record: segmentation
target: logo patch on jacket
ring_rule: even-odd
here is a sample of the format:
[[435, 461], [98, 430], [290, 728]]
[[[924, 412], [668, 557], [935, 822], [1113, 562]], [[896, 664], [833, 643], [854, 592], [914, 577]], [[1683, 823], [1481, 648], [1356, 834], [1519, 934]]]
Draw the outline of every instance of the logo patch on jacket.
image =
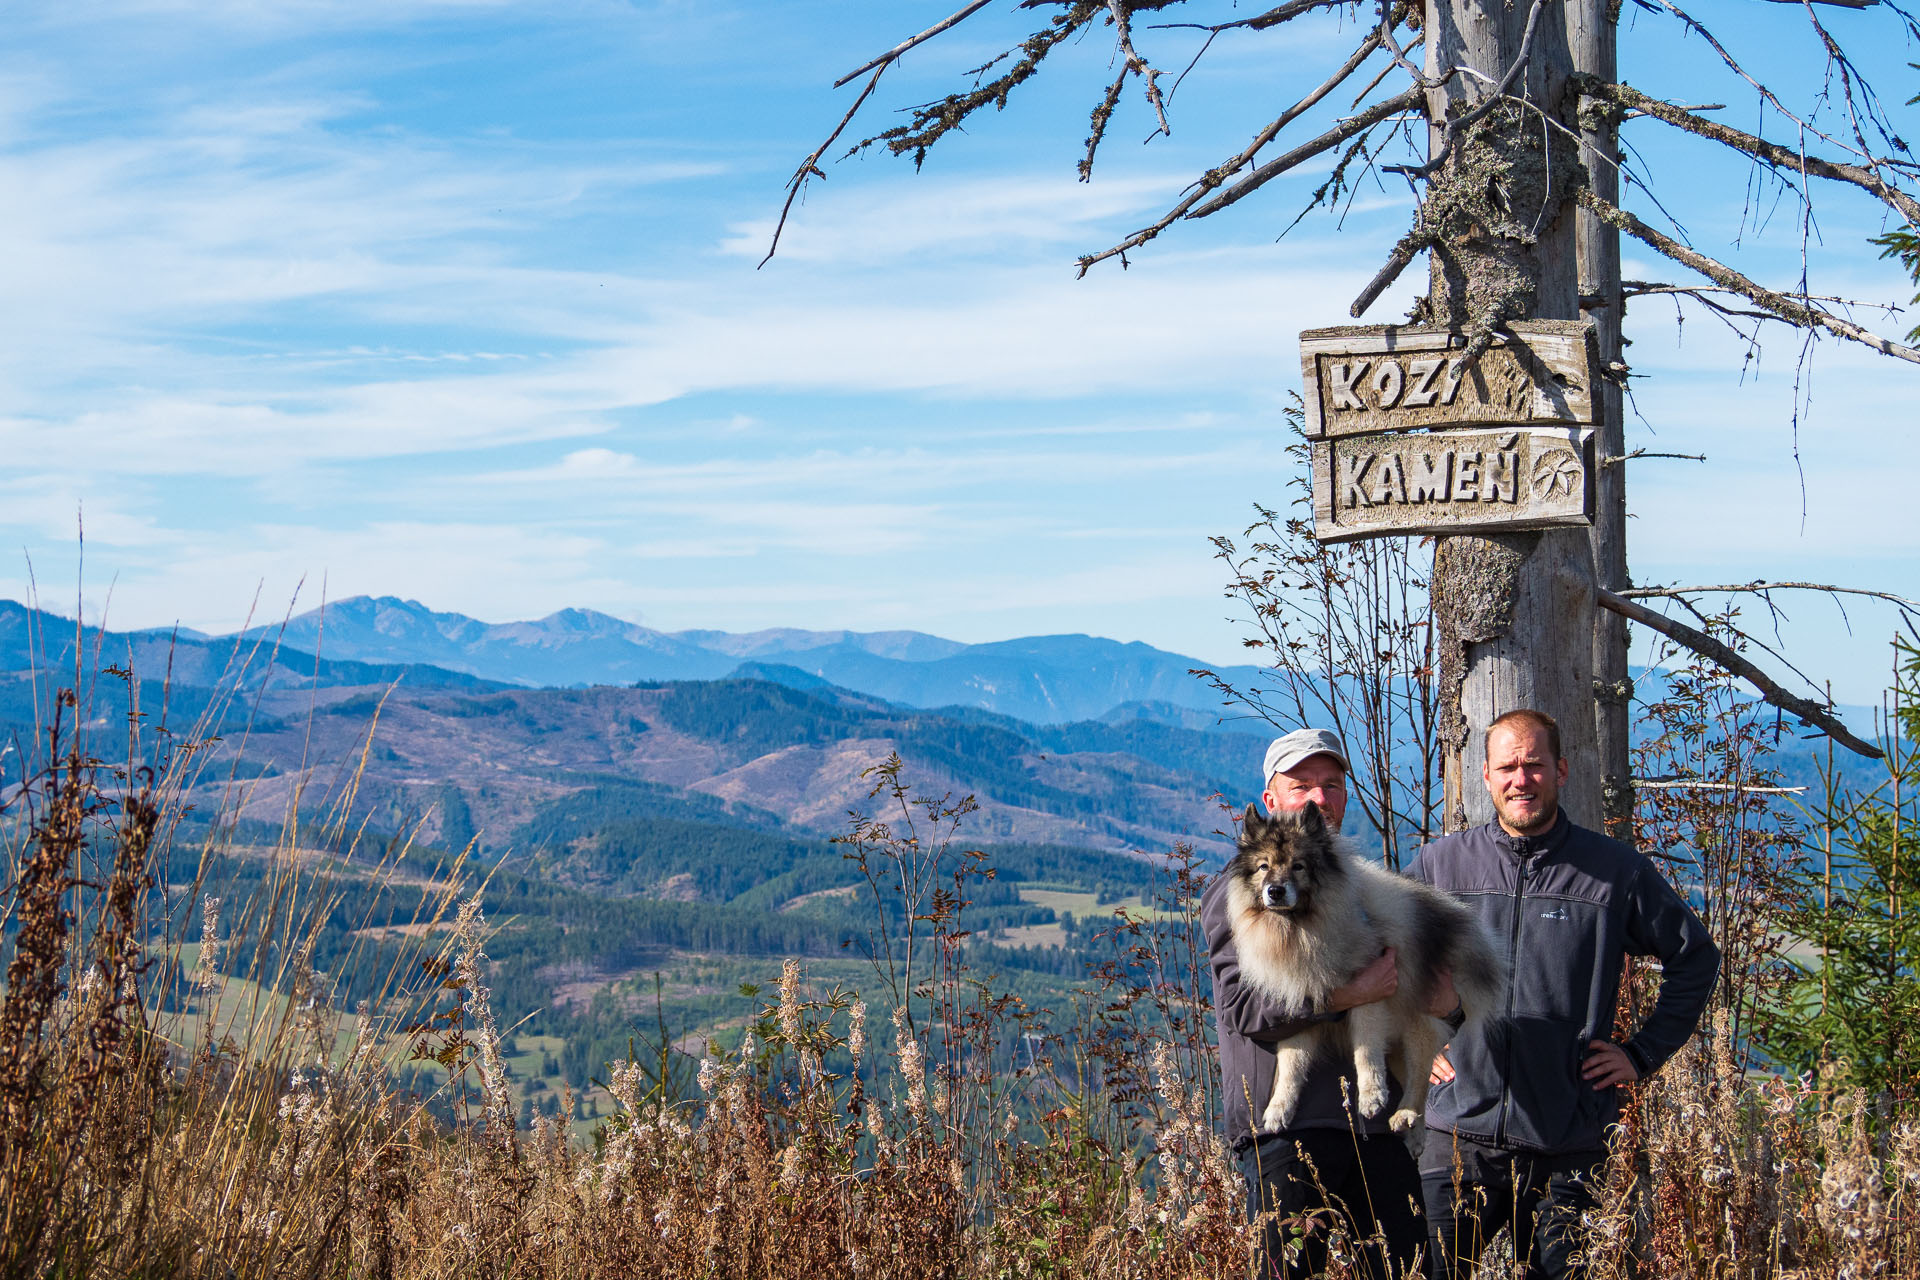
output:
[[1564, 907], [1557, 906], [1550, 910], [1540, 914], [1542, 919], [1557, 921], [1567, 921], [1570, 917]]

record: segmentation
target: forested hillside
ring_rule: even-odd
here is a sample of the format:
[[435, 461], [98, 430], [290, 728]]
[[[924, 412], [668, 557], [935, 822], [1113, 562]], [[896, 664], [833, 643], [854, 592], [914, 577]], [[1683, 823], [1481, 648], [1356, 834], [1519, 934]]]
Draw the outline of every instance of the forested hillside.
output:
[[[687, 1048], [734, 1035], [757, 1005], [744, 991], [795, 956], [852, 985], [874, 979], [862, 956], [907, 926], [898, 894], [875, 894], [835, 837], [888, 802], [862, 774], [896, 756], [916, 796], [974, 803], [951, 851], [981, 850], [983, 873], [966, 888], [969, 960], [1042, 1006], [1086, 973], [1093, 935], [1152, 897], [1157, 855], [1190, 841], [1219, 856], [1228, 803], [1252, 793], [1263, 738], [1175, 725], [1123, 711], [1106, 721], [1037, 726], [979, 708], [908, 709], [769, 663], [754, 678], [559, 689], [502, 688], [428, 667], [306, 661], [306, 678], [280, 678], [271, 656], [193, 637], [125, 637], [19, 611], [0, 619], [0, 737], [16, 754], [9, 767], [40, 761], [56, 688], [81, 682], [81, 704], [61, 720], [104, 759], [124, 751], [129, 723], [142, 725], [145, 760], [188, 745], [181, 824], [156, 875], [157, 929], [195, 954], [208, 901], [223, 903], [217, 967], [233, 992], [295, 982], [304, 965], [324, 976], [327, 1000], [343, 1011], [376, 1002], [418, 946], [446, 936], [445, 895], [484, 886], [494, 1006], [513, 1022], [516, 1072], [548, 1103], [567, 1085], [598, 1108], [608, 1064], [624, 1058], [639, 1026], [668, 1026]], [[195, 1019], [233, 1014], [171, 961], [153, 976], [167, 1006]], [[298, 919], [276, 904], [298, 899]]]
[[378, 829], [396, 831], [417, 823], [428, 838], [478, 834], [484, 849], [530, 858], [544, 854], [547, 805], [608, 788], [613, 812], [828, 835], [837, 833], [868, 790], [861, 773], [897, 751], [923, 790], [975, 797], [980, 808], [968, 825], [974, 840], [1077, 844], [1114, 851], [1152, 851], [1186, 839], [1221, 849], [1222, 812], [1214, 796], [1242, 802], [1257, 784], [1260, 741], [1247, 735], [1208, 735], [1146, 721], [1037, 728], [1006, 720], [904, 709], [840, 690], [803, 691], [765, 681], [731, 680], [569, 690], [470, 692], [373, 688], [275, 692], [222, 709], [220, 750], [205, 763], [203, 785], [226, 787], [225, 768], [238, 759], [252, 784], [232, 799], [239, 817], [272, 821], [298, 797], [303, 813], [342, 804]]

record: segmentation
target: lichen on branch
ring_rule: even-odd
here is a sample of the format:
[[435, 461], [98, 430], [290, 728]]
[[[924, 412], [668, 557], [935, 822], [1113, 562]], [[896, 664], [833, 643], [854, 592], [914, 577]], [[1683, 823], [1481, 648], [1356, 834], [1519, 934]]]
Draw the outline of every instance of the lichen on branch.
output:
[[[1044, 59], [1062, 43], [1089, 24], [1099, 14], [1107, 11], [1107, 5], [1083, 0], [1049, 19], [1048, 24], [1019, 45], [1021, 55], [1003, 74], [963, 92], [911, 109], [909, 123], [882, 132], [857, 143], [848, 154], [853, 154], [879, 143], [895, 155], [912, 154], [916, 168], [922, 166], [930, 148], [948, 133], [961, 128], [972, 115], [990, 105], [1003, 110], [1011, 93], [1036, 73]], [[995, 64], [988, 63], [981, 72]]]

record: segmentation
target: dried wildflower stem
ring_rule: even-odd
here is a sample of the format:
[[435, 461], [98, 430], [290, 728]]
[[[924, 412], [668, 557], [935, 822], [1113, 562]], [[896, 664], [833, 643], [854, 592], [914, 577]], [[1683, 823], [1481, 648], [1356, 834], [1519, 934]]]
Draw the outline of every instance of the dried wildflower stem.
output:
[[495, 1143], [509, 1148], [516, 1142], [512, 1100], [500, 1054], [500, 1034], [490, 1001], [490, 990], [483, 977], [487, 958], [482, 948], [485, 922], [478, 893], [461, 906], [454, 929], [459, 950], [454, 972], [461, 978], [471, 1034], [478, 1052], [477, 1062], [481, 1078], [488, 1138]]

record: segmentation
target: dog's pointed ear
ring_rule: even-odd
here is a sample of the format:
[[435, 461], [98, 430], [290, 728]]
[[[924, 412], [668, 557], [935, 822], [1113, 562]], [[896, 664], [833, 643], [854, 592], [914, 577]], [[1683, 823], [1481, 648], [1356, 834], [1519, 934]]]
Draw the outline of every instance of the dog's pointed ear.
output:
[[1324, 818], [1317, 803], [1309, 799], [1300, 811], [1302, 827], [1308, 834], [1317, 836], [1325, 833], [1326, 828]]
[[1243, 831], [1248, 838], [1258, 838], [1266, 825], [1254, 803], [1248, 803], [1243, 816]]

